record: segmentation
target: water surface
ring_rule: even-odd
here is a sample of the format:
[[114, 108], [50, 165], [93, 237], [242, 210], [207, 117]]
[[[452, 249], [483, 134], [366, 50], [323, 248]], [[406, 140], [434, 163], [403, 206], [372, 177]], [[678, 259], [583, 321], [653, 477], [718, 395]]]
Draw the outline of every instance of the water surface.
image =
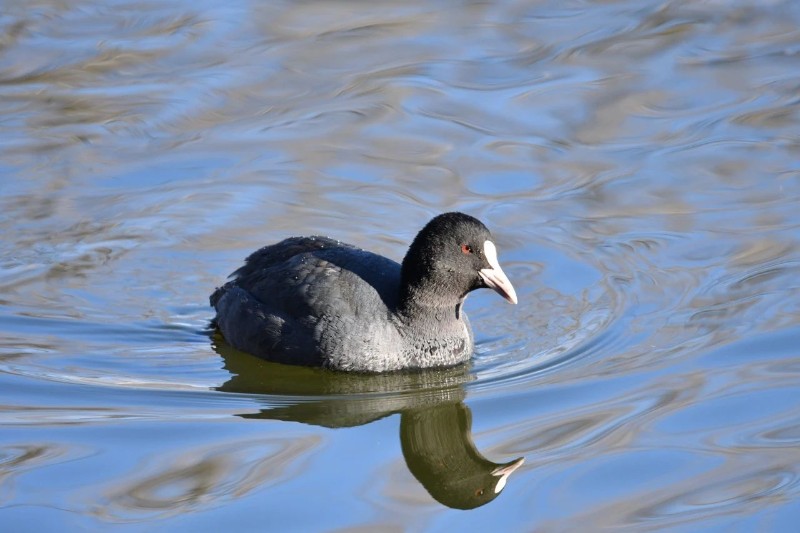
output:
[[[792, 530], [800, 517], [800, 310], [800, 5], [793, 1], [669, 2], [260, 2], [12, 1], [5, 2], [0, 27], [0, 517], [10, 531], [129, 529], [337, 530], [342, 529], [561, 531], [607, 528], [634, 530]], [[448, 209], [479, 216], [495, 233], [501, 260], [520, 297], [515, 307], [488, 291], [471, 294], [466, 307], [476, 332], [477, 353], [470, 367], [405, 375], [356, 377], [268, 364], [236, 351], [208, 332], [208, 296], [250, 251], [289, 235], [327, 234], [399, 260], [422, 223]]]

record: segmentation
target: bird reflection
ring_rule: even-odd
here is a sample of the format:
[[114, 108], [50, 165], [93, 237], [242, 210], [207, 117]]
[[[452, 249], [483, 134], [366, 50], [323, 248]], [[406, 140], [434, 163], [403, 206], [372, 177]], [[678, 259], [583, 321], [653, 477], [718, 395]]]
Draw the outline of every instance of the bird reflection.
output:
[[483, 457], [476, 448], [471, 437], [471, 412], [463, 402], [445, 404], [419, 409], [415, 408], [404, 411], [401, 416], [400, 435], [403, 453], [407, 466], [416, 479], [422, 484], [433, 498], [449, 507], [460, 509], [471, 509], [485, 504], [495, 499], [505, 486], [507, 479], [525, 460], [521, 457], [504, 464], [497, 464]]
[[466, 367], [386, 374], [360, 375], [271, 363], [237, 351], [220, 341], [215, 347], [233, 377], [217, 389], [221, 391], [267, 395], [263, 400], [265, 407], [258, 412], [239, 415], [248, 418], [294, 421], [333, 428], [363, 425], [396, 413], [400, 413], [400, 441], [406, 464], [413, 475], [437, 501], [451, 508], [472, 509], [494, 500], [504, 488], [509, 477], [525, 460], [521, 457], [506, 463], [495, 463], [482, 456], [475, 447], [471, 434], [471, 412], [464, 402], [464, 384], [472, 378]]

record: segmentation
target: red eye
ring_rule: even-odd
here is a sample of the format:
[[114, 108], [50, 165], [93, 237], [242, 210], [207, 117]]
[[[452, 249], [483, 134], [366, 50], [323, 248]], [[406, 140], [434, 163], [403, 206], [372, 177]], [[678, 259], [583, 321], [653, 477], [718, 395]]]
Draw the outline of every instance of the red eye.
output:
[[471, 254], [472, 252], [472, 248], [467, 244], [463, 244], [462, 243], [461, 248], [462, 253], [467, 254]]

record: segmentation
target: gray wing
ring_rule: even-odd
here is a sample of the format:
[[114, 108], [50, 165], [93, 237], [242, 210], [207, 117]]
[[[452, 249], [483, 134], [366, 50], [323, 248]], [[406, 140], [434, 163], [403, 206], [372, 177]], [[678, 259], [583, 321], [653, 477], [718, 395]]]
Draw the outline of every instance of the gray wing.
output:
[[270, 360], [309, 365], [325, 365], [328, 359], [357, 348], [353, 343], [354, 336], [370, 335], [363, 328], [377, 316], [385, 316], [396, 307], [401, 266], [391, 260], [327, 238], [311, 237], [307, 238], [292, 238], [259, 250], [247, 258], [245, 265], [233, 274], [234, 278], [211, 295], [211, 302], [217, 311], [216, 323], [229, 343], [239, 349]]

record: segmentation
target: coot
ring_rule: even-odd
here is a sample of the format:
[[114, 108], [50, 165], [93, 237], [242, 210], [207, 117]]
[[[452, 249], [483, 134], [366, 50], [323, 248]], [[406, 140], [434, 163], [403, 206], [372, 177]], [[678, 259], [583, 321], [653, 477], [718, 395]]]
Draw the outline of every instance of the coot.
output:
[[513, 304], [517, 303], [516, 291], [498, 263], [496, 248], [489, 230], [477, 219], [462, 213], [453, 212], [435, 216], [415, 237], [401, 265], [390, 259], [326, 237], [292, 237], [257, 250], [246, 259], [245, 264], [231, 275], [231, 280], [213, 292], [209, 300], [217, 312], [214, 322], [227, 341], [236, 348], [271, 361], [357, 372], [383, 372], [403, 369], [451, 366], [467, 361], [473, 353], [473, 337], [469, 321], [461, 308], [469, 291], [484, 287], [492, 288]]

